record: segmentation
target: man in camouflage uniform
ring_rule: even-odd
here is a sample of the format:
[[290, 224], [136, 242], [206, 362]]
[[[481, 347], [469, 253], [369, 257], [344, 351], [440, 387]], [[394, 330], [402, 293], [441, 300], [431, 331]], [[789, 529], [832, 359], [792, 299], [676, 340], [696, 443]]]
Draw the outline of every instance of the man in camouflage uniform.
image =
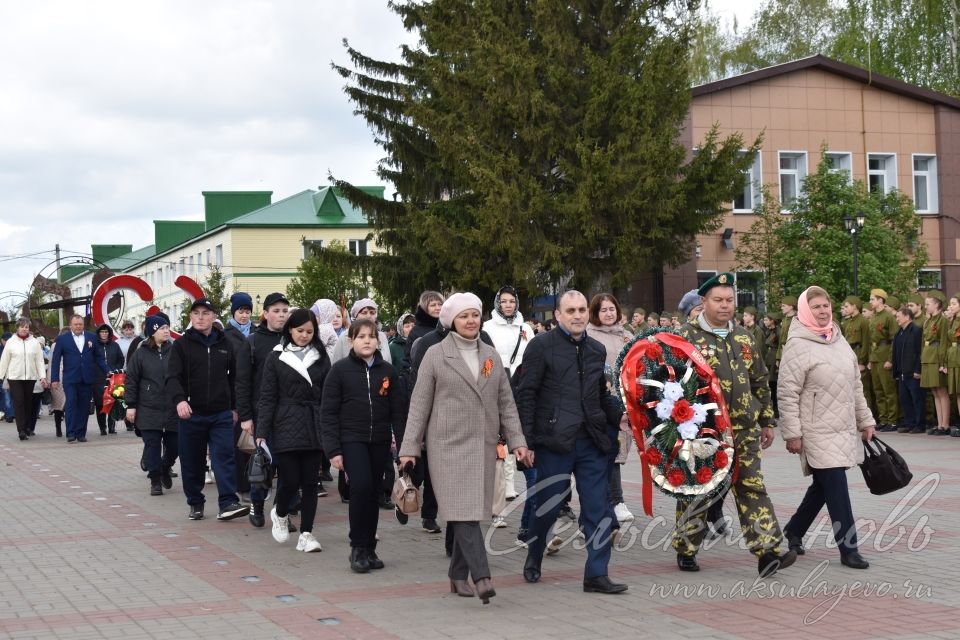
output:
[[899, 328], [893, 316], [887, 309], [886, 301], [890, 297], [883, 289], [871, 289], [870, 304], [875, 313], [869, 322], [870, 349], [868, 359], [868, 369], [870, 370], [872, 386], [876, 400], [878, 415], [877, 421], [880, 431], [890, 431], [889, 426], [896, 426], [899, 407], [896, 385], [891, 373], [892, 365], [892, 341]]
[[[766, 368], [760, 355], [760, 351], [751, 334], [731, 321], [735, 311], [734, 274], [722, 273], [715, 276], [701, 286], [698, 292], [704, 299], [704, 311], [695, 319], [683, 325], [679, 332], [700, 351], [716, 374], [725, 398], [733, 428], [734, 443], [739, 466], [736, 482], [730, 487], [735, 499], [742, 532], [751, 552], [758, 558], [758, 568], [761, 576], [768, 576], [792, 564], [796, 558], [794, 550], [780, 556], [782, 535], [772, 504], [765, 487], [761, 470], [761, 449], [769, 447], [774, 439], [774, 420]], [[710, 499], [678, 503], [676, 530], [672, 539], [679, 568], [686, 571], [700, 570], [695, 557], [706, 532], [705, 515]]]
[[859, 297], [851, 295], [844, 300], [841, 306], [841, 312], [843, 319], [841, 326], [843, 335], [857, 356], [865, 399], [872, 412], [876, 417], [876, 404], [872, 388], [870, 372], [867, 367], [869, 360], [870, 343], [869, 330], [869, 324], [861, 312], [863, 305]]

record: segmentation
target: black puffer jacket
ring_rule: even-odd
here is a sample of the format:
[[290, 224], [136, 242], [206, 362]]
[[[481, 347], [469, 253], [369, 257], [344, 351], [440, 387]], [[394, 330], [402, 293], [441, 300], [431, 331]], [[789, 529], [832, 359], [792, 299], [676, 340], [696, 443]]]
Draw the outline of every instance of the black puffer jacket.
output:
[[127, 365], [125, 383], [125, 400], [128, 408], [135, 408], [137, 412], [135, 423], [139, 430], [161, 430], [176, 431], [178, 427], [178, 417], [166, 394], [165, 387], [165, 375], [173, 345], [170, 341], [161, 344], [160, 349], [154, 348], [151, 341], [142, 343], [141, 347], [131, 353]]
[[369, 366], [351, 350], [349, 356], [334, 364], [325, 383], [321, 408], [323, 430], [324, 450], [328, 458], [341, 454], [341, 444], [345, 442], [391, 443], [392, 429], [402, 434], [406, 414], [406, 407], [396, 370], [390, 363], [385, 362], [379, 352], [375, 352], [373, 364]]
[[573, 451], [577, 437], [584, 433], [592, 438], [600, 451], [609, 452], [616, 444], [610, 442], [609, 431], [617, 428], [622, 412], [619, 401], [609, 393], [604, 375], [605, 349], [602, 344], [587, 335], [576, 341], [560, 327], [548, 332], [539, 334], [530, 341], [525, 352], [519, 389], [517, 393], [519, 414], [528, 446], [534, 449], [541, 447], [560, 453]]
[[320, 450], [322, 446], [321, 437], [320, 404], [325, 380], [330, 370], [330, 361], [325, 349], [313, 348], [303, 361], [291, 351], [284, 351], [279, 347], [269, 353], [264, 364], [255, 426], [256, 438], [267, 438], [271, 451], [278, 452], [305, 450]]
[[194, 414], [202, 416], [212, 415], [235, 409], [235, 356], [231, 345], [220, 329], [214, 327], [209, 335], [205, 336], [193, 328], [187, 330], [182, 337], [174, 342], [168, 365], [165, 385], [168, 397], [174, 407], [182, 401], [188, 401]]
[[259, 401], [262, 377], [266, 360], [276, 346], [280, 344], [283, 334], [269, 330], [266, 322], [262, 322], [246, 339], [241, 351], [237, 355], [237, 405], [238, 417], [241, 422], [246, 420], [255, 419]]
[[412, 359], [411, 351], [414, 343], [420, 338], [429, 334], [439, 327], [439, 319], [431, 316], [423, 309], [418, 305], [415, 311], [415, 323], [406, 339], [405, 350], [406, 357], [402, 366], [405, 372], [409, 369]]

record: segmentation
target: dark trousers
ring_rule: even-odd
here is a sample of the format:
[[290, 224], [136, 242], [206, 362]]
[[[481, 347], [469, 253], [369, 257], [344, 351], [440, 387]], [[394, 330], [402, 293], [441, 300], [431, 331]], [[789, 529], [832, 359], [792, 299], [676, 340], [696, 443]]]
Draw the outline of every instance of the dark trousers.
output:
[[394, 463], [392, 452], [387, 460], [383, 469], [381, 484], [381, 491], [384, 496], [389, 498], [392, 494], [392, 490], [396, 477], [396, 469]]
[[206, 455], [209, 444], [210, 460], [214, 473], [218, 491], [218, 503], [221, 510], [237, 502], [233, 433], [233, 420], [231, 411], [225, 411], [204, 416], [193, 414], [188, 420], [179, 420], [178, 445], [180, 461], [181, 482], [189, 505], [202, 505], [205, 500], [203, 493], [206, 467]]
[[321, 461], [321, 450], [297, 450], [299, 451], [273, 452], [273, 460], [277, 468], [278, 480], [274, 504], [278, 516], [283, 517], [288, 516], [290, 503], [296, 497], [298, 490], [302, 493], [300, 501], [300, 531], [311, 533], [316, 515], [318, 478]]
[[[236, 472], [236, 481], [237, 491], [244, 493], [248, 492], [253, 493], [247, 475], [247, 470], [250, 454], [244, 452], [235, 447], [234, 451]], [[233, 426], [233, 439], [234, 443], [238, 442], [242, 431], [240, 427], [240, 423], [236, 422]], [[251, 501], [253, 499], [251, 494]]]
[[470, 575], [474, 582], [491, 576], [482, 533], [478, 521], [457, 521], [448, 523], [448, 527], [453, 527], [453, 546], [448, 574], [449, 578], [456, 580], [466, 580]]
[[97, 385], [92, 388], [92, 398], [94, 402], [96, 418], [101, 434], [107, 433], [108, 428], [110, 433], [115, 433], [115, 421], [106, 414], [102, 413], [103, 403], [103, 396], [105, 385]]
[[925, 391], [920, 385], [920, 380], [915, 379], [911, 374], [898, 381], [898, 389], [901, 409], [903, 413], [903, 427], [923, 427], [926, 423]]
[[344, 468], [349, 479], [350, 492], [349, 513], [350, 530], [349, 534], [351, 547], [372, 548], [376, 547], [376, 536], [379, 514], [379, 499], [382, 494], [382, 486], [383, 470], [391, 458], [389, 443], [378, 444], [346, 442], [341, 445]]
[[32, 398], [32, 410], [30, 413], [29, 433], [32, 435], [35, 431], [41, 408], [43, 393], [33, 393]]
[[177, 431], [148, 429], [141, 431], [143, 443], [143, 458], [147, 467], [148, 477], [152, 480], [160, 478], [163, 470], [171, 468], [177, 459], [178, 447], [178, 435]]
[[63, 387], [65, 398], [65, 409], [67, 438], [85, 438], [87, 430], [87, 421], [89, 414], [89, 407], [91, 396], [91, 385], [82, 383], [63, 382]]
[[[585, 579], [607, 575], [612, 543], [611, 534], [615, 522], [607, 495], [610, 471], [617, 450], [606, 453], [599, 450], [591, 438], [578, 438], [572, 452], [558, 453], [542, 447], [536, 451], [535, 464], [537, 471], [536, 487], [538, 507], [534, 514], [532, 532], [533, 536], [528, 542], [528, 554], [539, 563], [542, 559], [550, 532], [555, 522], [562, 502], [563, 492], [569, 490], [569, 477], [572, 472], [575, 476], [580, 502], [580, 524], [587, 541], [587, 559], [584, 572]], [[616, 442], [616, 432], [610, 432], [612, 442]]]
[[438, 504], [433, 490], [429, 472], [427, 451], [424, 447], [420, 460], [413, 470], [410, 475], [412, 481], [419, 488], [422, 484], [423, 489], [422, 493], [421, 516], [422, 519], [436, 519], [438, 514]]
[[621, 475], [621, 465], [617, 464], [613, 464], [610, 475], [610, 480], [608, 484], [608, 495], [610, 504], [615, 505], [624, 502], [624, 498]]
[[858, 542], [848, 487], [845, 468], [828, 468], [826, 469], [812, 469], [813, 480], [796, 512], [785, 527], [785, 533], [790, 536], [803, 537], [826, 504], [831, 520], [835, 538], [842, 556], [858, 551]]
[[526, 482], [526, 490], [524, 496], [524, 507], [521, 518], [520, 528], [529, 531], [532, 526], [533, 517], [538, 504], [535, 486], [537, 479], [537, 469], [534, 467], [523, 470]]
[[18, 434], [29, 434], [31, 422], [31, 411], [33, 403], [33, 390], [36, 380], [8, 380], [9, 384], [9, 392], [14, 411]]

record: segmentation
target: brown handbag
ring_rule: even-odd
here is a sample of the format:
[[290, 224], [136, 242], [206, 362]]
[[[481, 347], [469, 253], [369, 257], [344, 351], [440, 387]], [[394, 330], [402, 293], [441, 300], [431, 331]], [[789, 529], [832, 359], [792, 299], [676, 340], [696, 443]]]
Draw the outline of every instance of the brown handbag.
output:
[[400, 512], [408, 515], [417, 513], [421, 507], [421, 490], [417, 488], [411, 480], [408, 474], [403, 473], [398, 475], [394, 483], [392, 494], [392, 498], [395, 505]]
[[245, 430], [241, 430], [241, 433], [236, 444], [236, 448], [240, 451], [247, 454], [253, 454], [256, 449], [256, 445], [253, 436]]

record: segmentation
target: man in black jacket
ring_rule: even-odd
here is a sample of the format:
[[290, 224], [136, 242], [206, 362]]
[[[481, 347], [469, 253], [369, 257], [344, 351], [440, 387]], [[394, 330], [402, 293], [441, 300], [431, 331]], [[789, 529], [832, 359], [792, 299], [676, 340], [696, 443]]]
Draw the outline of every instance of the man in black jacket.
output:
[[607, 498], [607, 486], [617, 446], [617, 429], [623, 417], [619, 402], [609, 393], [604, 375], [605, 347], [585, 333], [589, 310], [585, 296], [577, 291], [568, 291], [559, 300], [556, 312], [559, 327], [555, 330], [539, 334], [531, 340], [526, 349], [518, 394], [518, 409], [528, 447], [534, 450], [538, 480], [535, 486], [539, 508], [534, 515], [523, 574], [528, 583], [538, 582], [541, 575], [541, 564], [547, 541], [558, 514], [569, 475], [574, 474], [580, 501], [581, 525], [587, 541], [587, 556], [583, 584], [584, 591], [613, 594], [627, 591], [627, 585], [614, 583], [608, 578], [608, 565], [611, 553], [613, 524]]
[[[242, 344], [241, 350], [237, 355], [237, 409], [241, 428], [253, 436], [255, 429], [256, 412], [259, 401], [264, 367], [267, 357], [280, 342], [283, 336], [283, 329], [290, 311], [289, 302], [282, 293], [273, 292], [264, 299], [263, 316], [259, 325]], [[265, 522], [264, 512], [265, 490], [260, 486], [250, 487], [250, 497], [252, 508], [248, 518], [254, 527], [263, 527]]]
[[235, 408], [235, 356], [231, 344], [213, 324], [217, 311], [213, 303], [207, 298], [200, 298], [192, 303], [190, 315], [191, 326], [173, 346], [167, 370], [165, 386], [179, 417], [179, 449], [183, 489], [190, 507], [189, 518], [197, 521], [204, 517], [204, 497], [203, 493], [206, 457], [208, 443], [219, 496], [219, 520], [230, 520], [247, 514], [250, 507], [242, 506], [236, 493], [233, 425], [237, 418]]
[[904, 304], [894, 315], [900, 329], [894, 337], [893, 344], [892, 375], [898, 386], [900, 402], [904, 417], [898, 432], [924, 433], [925, 402], [924, 391], [920, 386], [921, 368], [922, 330], [914, 322], [914, 312]]

